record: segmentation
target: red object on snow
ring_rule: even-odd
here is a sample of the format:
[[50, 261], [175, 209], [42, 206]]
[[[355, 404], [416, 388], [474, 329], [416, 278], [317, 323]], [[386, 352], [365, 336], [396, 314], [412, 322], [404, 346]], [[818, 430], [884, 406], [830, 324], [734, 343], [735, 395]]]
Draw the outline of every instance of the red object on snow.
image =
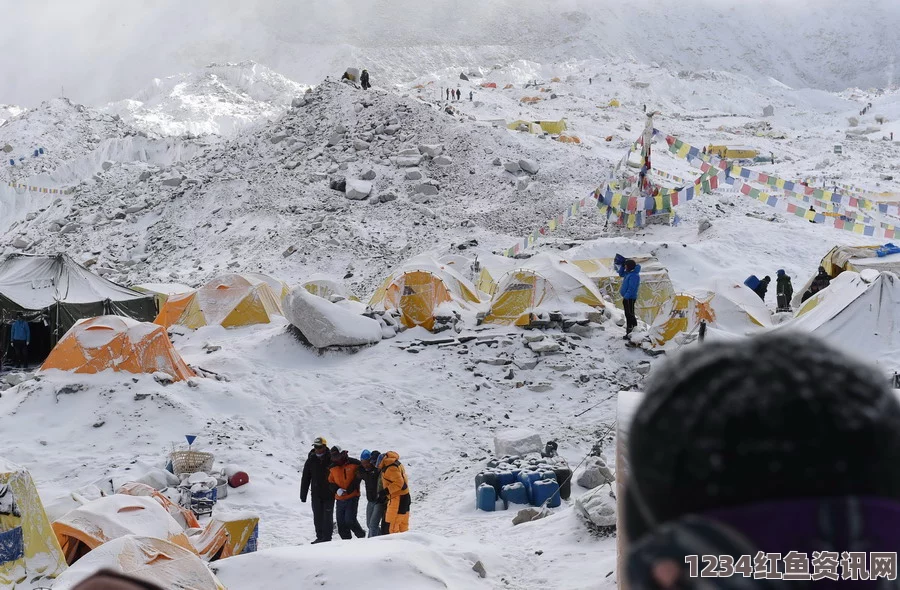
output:
[[228, 480], [229, 487], [236, 488], [249, 483], [249, 477], [247, 473], [242, 471], [238, 471], [233, 474]]

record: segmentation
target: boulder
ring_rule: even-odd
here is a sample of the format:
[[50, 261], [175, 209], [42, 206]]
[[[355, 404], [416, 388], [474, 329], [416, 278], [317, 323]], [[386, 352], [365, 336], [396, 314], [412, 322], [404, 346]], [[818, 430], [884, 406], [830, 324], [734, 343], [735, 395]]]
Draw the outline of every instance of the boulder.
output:
[[104, 161], [101, 165], [103, 171], [107, 171], [115, 164], [111, 161]]
[[285, 316], [311, 346], [318, 348], [354, 346], [364, 346], [379, 342], [382, 338], [381, 324], [376, 320], [359, 315], [343, 307], [310, 293], [303, 287], [295, 287], [284, 301]]
[[497, 432], [494, 437], [495, 452], [497, 457], [501, 457], [507, 455], [522, 457], [529, 453], [539, 453], [543, 450], [543, 445], [539, 434], [532, 430], [520, 428], [502, 430]]
[[370, 147], [370, 143], [366, 141], [359, 139], [353, 139], [353, 145], [354, 149], [358, 151], [368, 150]]
[[78, 223], [72, 222], [62, 227], [60, 231], [61, 234], [68, 234], [77, 231], [80, 227]]
[[378, 195], [377, 202], [384, 203], [396, 200], [398, 196], [394, 193], [390, 192], [386, 192]]
[[406, 170], [405, 177], [408, 180], [420, 180], [423, 176], [420, 170], [416, 168], [411, 168]]
[[503, 164], [506, 171], [512, 173], [516, 173], [520, 171], [522, 166], [517, 162], [507, 162]]
[[513, 518], [512, 523], [514, 526], [522, 523], [529, 522], [543, 518], [549, 515], [550, 512], [545, 510], [539, 510], [535, 508], [524, 508], [519, 510], [515, 517]]
[[283, 133], [278, 133], [273, 135], [270, 139], [271, 143], [276, 144], [280, 143], [281, 142], [285, 139], [287, 138], [287, 134]]
[[438, 194], [438, 187], [432, 184], [426, 183], [422, 183], [416, 188], [416, 193], [428, 196], [433, 196]]
[[306, 99], [298, 97], [299, 98], [296, 98], [292, 99], [291, 106], [293, 108], [298, 108], [306, 105], [307, 103]]
[[443, 151], [443, 144], [435, 144], [433, 145], [418, 145], [418, 151], [423, 155], [432, 158], [434, 158], [441, 155]]
[[179, 175], [177, 176], [172, 176], [163, 180], [161, 185], [168, 186], [173, 186], [171, 187], [179, 186], [185, 178]]
[[91, 226], [95, 225], [100, 222], [103, 218], [98, 212], [93, 214], [86, 215], [81, 218], [80, 223], [83, 225]]
[[495, 157], [492, 162], [493, 165], [496, 166], [501, 166], [502, 164], [502, 162], [500, 158], [499, 157]]
[[384, 130], [384, 134], [391, 136], [397, 133], [400, 129], [400, 125], [398, 124], [394, 124], [392, 125], [388, 125]]
[[330, 189], [341, 192], [346, 192], [346, 180], [342, 178], [338, 179], [331, 180], [330, 185], [329, 184]]
[[698, 226], [698, 235], [703, 233], [712, 227], [712, 223], [708, 219], [704, 218], [699, 221]]
[[603, 486], [594, 489], [576, 498], [575, 503], [576, 510], [592, 523], [597, 526], [604, 527], [612, 527], [616, 525], [616, 500], [612, 493], [611, 487]]
[[127, 214], [131, 214], [136, 213], [146, 208], [146, 202], [138, 202], [124, 208], [123, 211]]
[[376, 175], [375, 171], [374, 170], [370, 168], [365, 171], [360, 177], [360, 179], [365, 180], [371, 180], [375, 179]]
[[768, 105], [764, 107], [763, 112], [763, 117], [770, 117], [774, 116], [775, 112], [774, 106], [770, 105]]
[[529, 159], [520, 159], [518, 162], [518, 166], [523, 170], [529, 174], [535, 174], [538, 172], [539, 168], [538, 164], [534, 161]]
[[521, 178], [516, 181], [516, 189], [520, 191], [527, 189], [530, 183], [529, 183], [527, 179], [523, 178]]
[[30, 244], [30, 242], [21, 237], [16, 237], [11, 243], [12, 247], [19, 249], [23, 249], [27, 248]]
[[602, 458], [598, 457], [589, 457], [586, 462], [584, 470], [577, 476], [576, 483], [584, 488], [591, 489], [614, 481], [613, 475]]
[[437, 165], [443, 166], [447, 166], [452, 164], [452, 159], [444, 154], [433, 159], [433, 163]]
[[151, 175], [150, 171], [144, 171], [140, 172], [139, 179], [140, 182], [144, 182], [149, 179]]
[[460, 80], [469, 81], [469, 77], [464, 73], [460, 73], [459, 78]]
[[416, 167], [421, 163], [422, 159], [422, 155], [411, 156], [407, 156], [401, 155], [399, 156], [395, 156], [393, 159], [394, 164], [399, 167]]
[[346, 181], [346, 187], [345, 194], [348, 199], [357, 200], [365, 199], [370, 195], [372, 188], [372, 182], [365, 180], [351, 179]]

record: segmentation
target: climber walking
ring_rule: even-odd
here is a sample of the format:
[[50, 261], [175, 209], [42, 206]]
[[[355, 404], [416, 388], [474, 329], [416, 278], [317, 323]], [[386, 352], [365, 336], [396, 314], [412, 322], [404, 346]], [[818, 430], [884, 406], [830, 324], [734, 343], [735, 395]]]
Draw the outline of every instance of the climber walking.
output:
[[394, 534], [408, 531], [411, 501], [407, 475], [404, 466], [400, 463], [398, 453], [390, 451], [380, 457], [377, 464], [381, 472], [381, 476], [384, 488], [381, 493], [387, 500], [387, 507], [385, 519], [389, 525], [389, 533]]
[[634, 260], [625, 258], [618, 253], [615, 258], [615, 265], [617, 272], [622, 279], [622, 284], [620, 288], [620, 294], [623, 299], [623, 306], [626, 318], [626, 334], [624, 339], [629, 339], [631, 333], [637, 326], [637, 321], [635, 307], [637, 297], [640, 285], [640, 265], [637, 265]]
[[305, 503], [311, 490], [312, 508], [316, 538], [312, 544], [331, 541], [333, 533], [334, 495], [328, 481], [331, 462], [326, 439], [318, 436], [313, 442], [313, 446], [304, 465], [301, 483], [301, 502]]
[[367, 70], [363, 68], [360, 78], [361, 85], [364, 91], [371, 87], [369, 79], [369, 74]]
[[361, 466], [359, 470], [361, 479], [365, 482], [367, 503], [366, 514], [366, 523], [368, 530], [368, 537], [374, 537], [382, 534], [382, 525], [386, 509], [385, 502], [379, 498], [379, 492], [383, 489], [379, 470], [375, 467], [375, 463], [380, 454], [377, 450], [364, 450], [360, 457]]
[[791, 279], [782, 268], [777, 271], [776, 287], [777, 303], [777, 311], [782, 312], [788, 312], [792, 311], [791, 302], [793, 295], [793, 291]]
[[360, 465], [360, 461], [349, 458], [348, 453], [337, 446], [332, 446], [330, 453], [332, 466], [329, 471], [328, 481], [334, 493], [335, 505], [335, 517], [339, 534], [342, 539], [352, 539], [353, 533], [359, 538], [363, 538], [367, 535], [357, 520], [361, 478], [358, 472]]

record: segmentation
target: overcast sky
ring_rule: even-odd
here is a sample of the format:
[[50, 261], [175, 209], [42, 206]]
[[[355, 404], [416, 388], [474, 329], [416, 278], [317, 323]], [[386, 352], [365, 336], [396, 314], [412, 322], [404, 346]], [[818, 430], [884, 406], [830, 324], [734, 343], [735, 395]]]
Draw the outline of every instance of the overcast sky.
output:
[[[686, 21], [684, 36], [697, 46], [683, 54], [703, 67], [703, 53], [715, 56], [717, 48], [704, 45], [703, 27], [712, 13], [732, 15], [735, 7], [746, 12], [749, 18], [720, 21], [730, 28], [758, 27], [770, 37], [758, 39], [759, 51], [771, 51], [772, 39], [792, 47], [810, 21], [827, 20], [830, 28], [813, 51], [820, 55], [820, 46], [832, 47], [830, 36], [852, 49], [854, 43], [868, 43], [881, 53], [861, 66], [877, 72], [864, 79], [868, 84], [888, 82], [885, 73], [900, 51], [900, 0], [688, 0], [458, 0], [2, 0], [3, 31], [0, 35], [0, 49], [5, 58], [0, 85], [0, 102], [32, 106], [62, 93], [76, 101], [92, 105], [130, 97], [156, 77], [171, 75], [215, 62], [256, 60], [302, 83], [315, 83], [341, 65], [351, 46], [498, 45], [545, 44], [563, 40], [572, 32], [599, 47], [624, 26], [605, 18], [610, 12], [629, 15], [625, 26], [646, 34], [652, 43], [635, 39], [623, 52], [645, 59], [654, 57], [641, 46], [657, 48], [670, 32], [653, 31], [678, 16]], [[842, 40], [841, 19], [834, 19], [835, 6], [863, 24], [864, 31], [848, 30]], [[833, 60], [818, 55], [815, 67], [830, 68], [847, 51], [840, 46]], [[592, 14], [592, 20], [566, 19], [565, 15], [577, 10]], [[617, 47], [607, 47], [600, 54], [616, 53]], [[582, 43], [581, 51], [590, 51], [591, 43]], [[807, 58], [801, 55], [797, 67], [802, 67]], [[712, 60], [709, 66], [728, 68]]]

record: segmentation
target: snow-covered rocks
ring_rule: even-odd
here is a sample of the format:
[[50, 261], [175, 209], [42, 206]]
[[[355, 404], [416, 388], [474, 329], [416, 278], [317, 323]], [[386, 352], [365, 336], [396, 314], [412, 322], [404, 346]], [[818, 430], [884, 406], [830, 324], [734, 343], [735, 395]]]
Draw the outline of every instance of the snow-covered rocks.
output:
[[435, 165], [444, 166], [448, 166], [452, 164], [453, 160], [448, 156], [444, 155], [440, 155], [432, 160]]
[[353, 146], [356, 151], [363, 151], [367, 150], [372, 146], [369, 142], [359, 139], [353, 139]]
[[284, 302], [285, 316], [309, 344], [316, 348], [365, 346], [379, 342], [382, 338], [382, 326], [378, 321], [357, 314], [341, 306], [310, 293], [303, 287], [298, 287], [292, 290]]
[[441, 155], [443, 152], [444, 147], [443, 144], [436, 144], [434, 145], [419, 145], [418, 148], [419, 153], [427, 157], [431, 158], [435, 158]]
[[408, 168], [405, 173], [405, 178], [408, 180], [419, 180], [423, 178], [421, 171], [417, 168]]
[[368, 198], [372, 190], [372, 184], [370, 181], [357, 179], [348, 179], [346, 182], [345, 195], [348, 199], [355, 200], [362, 200]]
[[378, 195], [376, 199], [378, 203], [386, 203], [397, 199], [397, 195], [392, 192], [383, 192]]
[[165, 186], [175, 187], [180, 185], [184, 179], [180, 174], [175, 176], [171, 176], [164, 179], [161, 183], [164, 187]]
[[514, 161], [504, 162], [503, 165], [504, 169], [508, 172], [513, 173], [519, 173], [522, 169], [519, 163]]
[[426, 182], [418, 185], [416, 189], [416, 193], [427, 196], [432, 196], [437, 195], [439, 191], [437, 186], [431, 183]]
[[530, 453], [540, 453], [543, 448], [540, 434], [532, 430], [521, 428], [516, 428], [499, 431], [495, 434], [494, 439], [495, 453], [499, 456], [524, 456]]
[[534, 160], [526, 159], [520, 159], [517, 163], [520, 169], [531, 175], [537, 174], [539, 170], [539, 166]]
[[581, 486], [587, 489], [592, 489], [597, 487], [614, 481], [614, 477], [605, 462], [601, 457], [589, 457], [586, 461], [584, 469], [579, 474], [576, 478], [576, 483]]
[[364, 172], [360, 175], [360, 179], [368, 181], [374, 180], [376, 177], [376, 173], [371, 167]]
[[600, 486], [575, 499], [575, 506], [578, 512], [593, 524], [600, 527], [612, 527], [616, 525], [616, 500], [611, 491], [611, 487], [605, 486]]

